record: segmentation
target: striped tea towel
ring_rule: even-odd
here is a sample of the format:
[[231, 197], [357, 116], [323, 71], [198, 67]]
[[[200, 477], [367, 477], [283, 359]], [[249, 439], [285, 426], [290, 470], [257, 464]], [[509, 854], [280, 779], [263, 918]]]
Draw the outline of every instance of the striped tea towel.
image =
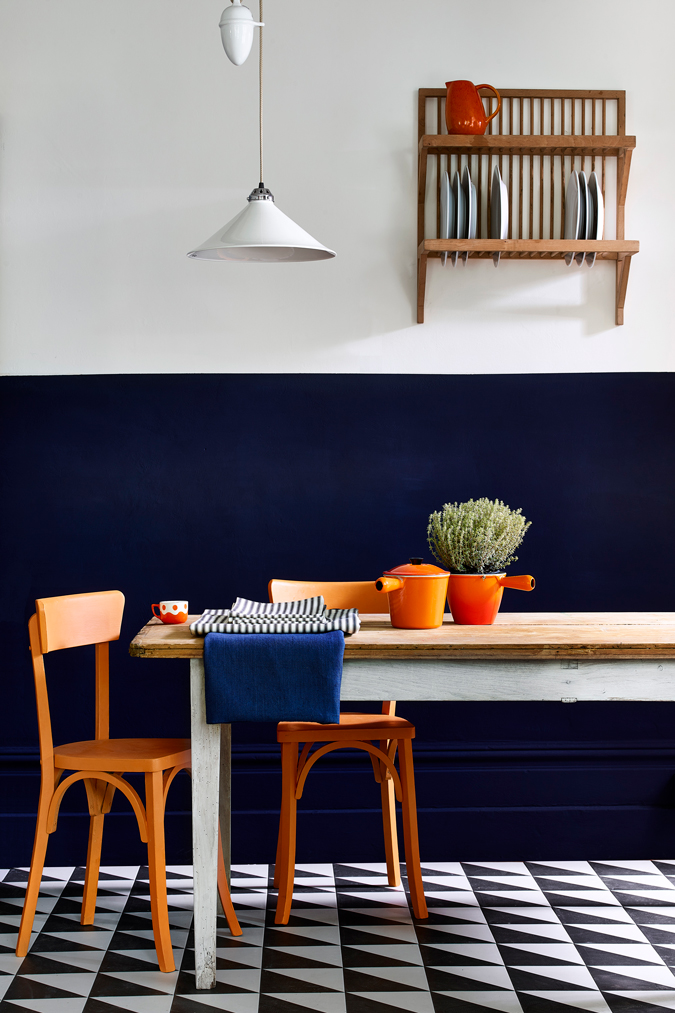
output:
[[322, 633], [340, 630], [346, 635], [351, 635], [361, 629], [358, 609], [326, 609], [324, 597], [319, 596], [292, 602], [264, 603], [238, 598], [230, 609], [208, 609], [189, 627], [192, 634], [203, 635], [212, 632], [227, 633]]

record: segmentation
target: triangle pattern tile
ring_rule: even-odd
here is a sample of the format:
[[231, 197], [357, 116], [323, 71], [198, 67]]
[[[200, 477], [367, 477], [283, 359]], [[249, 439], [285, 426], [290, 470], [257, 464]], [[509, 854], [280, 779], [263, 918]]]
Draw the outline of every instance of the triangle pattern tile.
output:
[[603, 965], [593, 963], [588, 965], [592, 970], [617, 975], [622, 975], [627, 978], [631, 977], [638, 980], [647, 982], [671, 989], [675, 989], [675, 976], [671, 970], [664, 965]]
[[[503, 962], [498, 946], [493, 943], [462, 943], [434, 942], [425, 945], [435, 953], [439, 952], [456, 955], [458, 959], [456, 963], [460, 964], [465, 960], [482, 964], [502, 964]], [[433, 959], [428, 962], [433, 963]]]
[[524, 910], [522, 906], [518, 907], [500, 906], [484, 906], [482, 912], [484, 919], [489, 922], [502, 923], [509, 922], [513, 923], [558, 922], [558, 915], [549, 905], [537, 907], [529, 907]]
[[[346, 998], [344, 993], [267, 993], [261, 997], [260, 1010], [279, 1010], [280, 1006], [287, 1007], [297, 1013], [299, 1009], [314, 1010], [320, 1013], [346, 1013]], [[264, 1000], [277, 1000], [278, 1005], [273, 1006], [268, 1002]], [[251, 1013], [258, 1013], [257, 1005]]]
[[[343, 923], [341, 930], [336, 930], [338, 934], [338, 941], [345, 941], [345, 935], [351, 933], [360, 936], [363, 943], [373, 943], [377, 942], [387, 945], [393, 945], [406, 943], [413, 944], [417, 942], [415, 925], [398, 922], [397, 923], [372, 925], [363, 925], [356, 927], [352, 927]], [[313, 928], [312, 932], [313, 936], [317, 930]], [[351, 941], [355, 943], [356, 939]]]
[[170, 1013], [173, 1000], [172, 995], [152, 996], [133, 996], [123, 996], [105, 997], [105, 1003], [111, 1006], [126, 1010], [132, 1011], [132, 1013]]
[[562, 921], [576, 922], [586, 922], [590, 924], [598, 924], [608, 922], [620, 922], [632, 924], [633, 920], [630, 914], [623, 907], [609, 906], [604, 907], [598, 906], [589, 907], [572, 905], [564, 905], [556, 908], [556, 912]]
[[611, 994], [642, 1003], [646, 1003], [668, 1009], [675, 1010], [675, 992], [669, 992], [665, 991], [639, 991], [635, 992], [627, 991], [616, 991]]
[[333, 966], [341, 967], [343, 962], [341, 948], [337, 946], [297, 946], [265, 947], [264, 967], [310, 967]]
[[345, 946], [344, 961], [345, 966], [349, 966], [349, 953], [353, 954], [355, 950], [365, 955], [387, 958], [393, 962], [412, 965], [422, 965], [422, 960], [419, 947], [416, 942], [415, 944], [367, 944], [356, 947]]
[[24, 974], [20, 976], [23, 980], [34, 981], [45, 986], [68, 991], [80, 996], [88, 996], [95, 980], [96, 972], [72, 972], [66, 969], [65, 973], [47, 974]]
[[174, 999], [171, 1009], [172, 1013], [210, 1013], [214, 1010], [221, 1010], [230, 1013], [258, 1013], [259, 1001], [259, 995], [252, 993], [215, 994], [199, 993], [200, 994], [187, 996], [177, 995]]
[[403, 986], [424, 990], [428, 989], [427, 978], [423, 967], [378, 967], [358, 967], [358, 973], [381, 979], [389, 984], [389, 988]]
[[501, 953], [506, 964], [517, 961], [523, 962], [525, 955], [532, 959], [526, 962], [536, 964], [549, 964], [553, 961], [557, 964], [583, 964], [584, 960], [574, 945], [570, 943], [535, 943], [527, 941], [518, 944], [510, 943], [500, 945]]
[[354, 995], [373, 1003], [373, 1007], [360, 1007], [351, 1005], [347, 996], [347, 1009], [362, 1011], [370, 1009], [379, 1013], [385, 1013], [386, 1009], [404, 1010], [410, 1013], [434, 1013], [434, 1005], [431, 995], [427, 992], [402, 993], [398, 992], [355, 992]]
[[[477, 1006], [503, 1013], [523, 1013], [522, 1005], [515, 991], [476, 991], [468, 992], [443, 990], [433, 992], [437, 1013], [467, 1013]], [[438, 1002], [443, 997], [454, 1001], [451, 1005]], [[463, 1003], [468, 1004], [463, 1007]]]
[[545, 1000], [550, 1003], [557, 1003], [587, 1011], [587, 1013], [611, 1013], [611, 1009], [608, 1005], [606, 1000], [601, 992], [586, 991], [588, 992], [559, 990], [553, 991], [528, 991], [523, 994], [528, 995]]
[[564, 926], [559, 923], [508, 924], [492, 924], [491, 931], [495, 940], [500, 943], [527, 941], [528, 942], [570, 942], [570, 936]]
[[135, 971], [129, 972], [125, 972], [105, 971], [106, 976], [120, 979], [133, 985], [137, 984], [149, 989], [173, 994], [178, 976], [178, 972], [144, 971]]
[[426, 969], [429, 986], [432, 990], [465, 990], [469, 991], [494, 989], [501, 990], [514, 988], [507, 969], [503, 966], [467, 966], [427, 965]]
[[516, 972], [525, 972], [563, 983], [567, 983], [568, 987], [597, 989], [597, 987], [591, 973], [585, 965], [563, 965], [550, 966], [542, 965], [514, 964], [508, 963], [509, 973]]
[[24, 1009], [34, 1011], [34, 1013], [82, 1013], [87, 1002], [86, 998], [69, 999], [49, 998], [47, 999], [24, 999], [20, 1001], [16, 1001], [9, 999], [4, 1000], [7, 1002], [12, 1002], [16, 1009]]
[[[268, 992], [275, 991], [279, 992], [290, 991], [324, 991], [328, 990], [337, 991], [344, 991], [342, 968], [300, 968], [278, 969], [272, 972], [263, 970], [263, 979], [261, 983], [261, 991]], [[266, 979], [277, 977], [280, 986], [273, 989], [268, 987]], [[304, 983], [304, 988], [298, 989], [299, 983]]]
[[595, 963], [595, 959], [606, 961], [605, 957], [611, 955], [616, 958], [611, 963], [625, 964], [628, 959], [633, 964], [664, 964], [663, 960], [649, 943], [625, 943], [621, 944], [611, 943], [579, 943], [580, 951], [584, 953], [584, 958], [587, 963]]

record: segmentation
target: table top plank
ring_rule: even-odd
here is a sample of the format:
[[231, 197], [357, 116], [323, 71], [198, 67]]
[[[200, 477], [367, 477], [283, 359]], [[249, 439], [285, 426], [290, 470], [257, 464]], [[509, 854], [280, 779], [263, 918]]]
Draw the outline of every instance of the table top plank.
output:
[[[399, 630], [391, 626], [388, 614], [364, 615], [360, 631], [345, 640], [345, 661], [361, 659], [453, 659], [480, 660], [561, 658], [576, 659], [606, 658], [621, 659], [650, 658], [675, 658], [675, 612], [567, 612], [563, 613], [501, 613], [493, 626], [457, 626], [447, 614], [441, 628], [429, 630]], [[202, 658], [204, 638], [190, 634], [189, 625], [199, 617], [190, 615], [187, 624], [165, 625], [155, 618], [151, 619], [132, 641], [129, 649], [132, 656], [151, 658]]]

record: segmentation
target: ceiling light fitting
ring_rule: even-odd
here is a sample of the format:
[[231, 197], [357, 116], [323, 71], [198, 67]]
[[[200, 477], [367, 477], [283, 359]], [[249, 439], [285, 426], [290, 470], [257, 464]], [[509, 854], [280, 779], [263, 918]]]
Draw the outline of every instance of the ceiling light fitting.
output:
[[259, 46], [259, 119], [260, 181], [247, 198], [247, 206], [203, 244], [188, 254], [190, 258], [206, 260], [269, 262], [296, 262], [329, 259], [335, 257], [335, 253], [321, 244], [277, 208], [272, 193], [263, 183], [263, 89], [262, 85], [263, 63], [263, 0], [260, 0], [259, 22], [255, 22], [249, 9], [241, 4], [240, 0], [232, 0], [231, 6], [225, 9], [220, 21], [221, 35], [226, 54], [235, 65], [241, 65], [246, 59], [251, 49], [254, 27], [260, 27]]

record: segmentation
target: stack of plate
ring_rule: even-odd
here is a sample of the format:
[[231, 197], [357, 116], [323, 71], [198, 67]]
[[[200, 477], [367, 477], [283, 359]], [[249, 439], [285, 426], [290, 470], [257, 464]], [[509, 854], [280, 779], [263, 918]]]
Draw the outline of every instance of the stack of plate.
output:
[[[476, 239], [477, 217], [477, 197], [476, 188], [471, 179], [469, 170], [466, 166], [461, 179], [459, 172], [455, 172], [451, 188], [449, 173], [444, 171], [441, 180], [440, 204], [441, 208], [440, 239]], [[457, 263], [458, 253], [454, 252], [450, 255], [453, 266]], [[447, 261], [447, 252], [443, 252], [440, 257], [444, 266]], [[465, 264], [469, 253], [464, 251], [460, 256]]]
[[[604, 205], [602, 193], [596, 172], [592, 172], [588, 182], [584, 172], [574, 170], [569, 180], [566, 196], [564, 239], [585, 239], [598, 240], [603, 238], [604, 222]], [[566, 264], [570, 266], [574, 258], [579, 266], [585, 261], [590, 268], [595, 264], [596, 253], [567, 253], [565, 257]]]

